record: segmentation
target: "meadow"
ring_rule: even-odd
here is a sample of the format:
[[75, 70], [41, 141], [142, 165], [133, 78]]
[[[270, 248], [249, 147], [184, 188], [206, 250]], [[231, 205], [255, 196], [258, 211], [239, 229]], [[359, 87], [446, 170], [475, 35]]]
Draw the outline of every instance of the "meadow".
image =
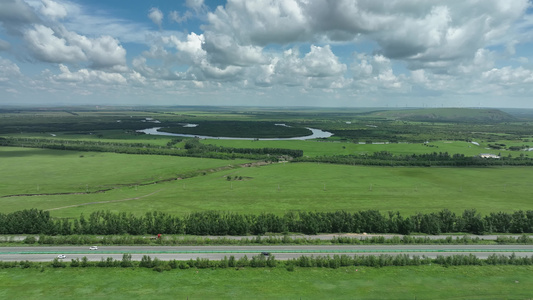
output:
[[209, 171], [218, 168], [245, 163], [248, 160], [234, 160], [230, 161], [154, 155], [130, 155], [102, 152], [86, 152], [53, 150], [33, 148], [0, 147], [0, 157], [2, 164], [0, 175], [3, 179], [0, 183], [0, 196], [23, 194], [76, 193], [85, 192], [91, 192], [124, 186], [142, 185], [173, 178], [193, 176], [198, 172]]
[[[182, 215], [197, 211], [215, 210], [257, 214], [264, 212], [282, 213], [304, 210], [312, 211], [363, 210], [398, 211], [404, 215], [439, 211], [445, 208], [457, 213], [473, 208], [482, 213], [531, 209], [528, 188], [533, 178], [533, 169], [526, 167], [425, 167], [380, 167], [283, 162], [254, 167], [241, 167], [253, 159], [212, 159], [158, 155], [141, 155], [104, 152], [72, 151], [14, 147], [0, 147], [1, 168], [0, 201], [4, 213], [33, 208], [49, 210], [54, 217], [76, 217], [99, 210], [140, 214], [156, 210]], [[335, 110], [327, 109], [205, 108], [198, 107], [125, 109], [121, 108], [81, 108], [5, 111], [0, 114], [0, 137], [26, 139], [37, 138], [62, 141], [79, 140], [105, 144], [126, 143], [184, 151], [186, 139], [180, 142], [171, 137], [137, 134], [135, 130], [152, 126], [169, 126], [202, 120], [212, 121], [283, 122], [335, 131], [336, 135], [329, 139], [276, 141], [227, 140], [209, 139], [200, 143], [236, 148], [280, 148], [302, 150], [304, 157], [319, 157], [341, 155], [362, 155], [385, 151], [398, 155], [444, 152], [472, 157], [481, 153], [528, 158], [528, 152], [508, 150], [509, 145], [525, 145], [531, 140], [530, 119], [492, 110], [431, 109], [432, 122], [419, 122], [422, 111], [412, 110], [384, 113], [367, 109]], [[360, 142], [367, 140], [380, 140], [386, 136], [399, 140], [418, 140], [422, 136], [432, 136], [428, 141], [390, 144]], [[496, 115], [507, 122], [496, 123], [483, 117]], [[499, 149], [488, 149], [490, 144], [506, 145]], [[151, 124], [148, 120], [161, 120], [161, 124]], [[358, 142], [350, 139], [355, 135], [361, 135]]]
[[[457, 213], [474, 208], [483, 214], [501, 211], [530, 210], [530, 184], [533, 178], [533, 169], [526, 167], [453, 168], [377, 167], [306, 163], [275, 163], [261, 166], [241, 167], [245, 160], [214, 160], [197, 158], [81, 152], [23, 148], [1, 148], [0, 152], [5, 168], [0, 169], [2, 196], [22, 194], [51, 194], [45, 195], [6, 197], [0, 198], [4, 213], [30, 208], [50, 210], [52, 215], [58, 217], [78, 217], [82, 213], [88, 214], [94, 211], [103, 210], [131, 212], [138, 215], [155, 210], [181, 215], [197, 211], [216, 210], [243, 213], [255, 213], [270, 212], [281, 214], [291, 211], [334, 211], [339, 210], [354, 211], [372, 209], [384, 211], [398, 211], [406, 216], [418, 212], [435, 212], [447, 208]], [[161, 180], [179, 178], [179, 174], [192, 176], [188, 178], [154, 183]], [[105, 192], [85, 194], [86, 190], [93, 191], [105, 188], [113, 188]], [[51, 195], [63, 192], [67, 195]]]
[[19, 269], [1, 270], [0, 275], [0, 297], [4, 299], [199, 299], [312, 299], [530, 299], [533, 295], [531, 289], [533, 283], [532, 266], [459, 266], [445, 267], [434, 265], [430, 266], [372, 268], [368, 267], [342, 267], [337, 269], [297, 268], [291, 272], [283, 268], [201, 269], [175, 270], [158, 273], [150, 269], [86, 268], [44, 269]]
[[389, 144], [379, 143], [374, 144], [341, 142], [333, 140], [290, 140], [270, 141], [230, 140], [208, 139], [200, 141], [201, 143], [227, 147], [242, 148], [258, 148], [271, 147], [276, 148], [299, 149], [304, 151], [304, 156], [314, 157], [319, 156], [342, 155], [356, 155], [369, 154], [382, 151], [387, 151], [397, 155], [419, 154], [437, 152], [447, 152], [450, 154], [463, 154], [466, 156], [474, 156], [483, 153], [490, 153], [496, 155], [500, 154], [505, 156], [511, 154], [517, 155], [515, 151], [487, 149], [486, 143], [481, 143], [477, 145], [464, 141], [434, 141], [426, 143], [393, 143]]

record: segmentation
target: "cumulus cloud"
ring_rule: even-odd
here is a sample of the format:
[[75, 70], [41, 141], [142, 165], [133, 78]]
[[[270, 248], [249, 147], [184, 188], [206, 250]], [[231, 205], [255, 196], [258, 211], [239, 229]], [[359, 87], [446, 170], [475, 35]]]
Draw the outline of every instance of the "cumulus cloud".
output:
[[206, 7], [204, 3], [204, 0], [186, 0], [186, 6], [198, 12], [206, 9]]
[[63, 28], [58, 29], [57, 32], [43, 25], [35, 25], [34, 28], [26, 31], [24, 37], [33, 53], [38, 58], [46, 62], [61, 63], [66, 63], [89, 62], [93, 68], [113, 68], [117, 71], [124, 71], [126, 63], [126, 50], [121, 46], [117, 40], [109, 36], [103, 36], [93, 39], [68, 31]]
[[22, 75], [18, 66], [10, 60], [0, 57], [0, 83], [3, 82], [9, 81], [11, 79], [22, 76]]
[[191, 80], [195, 79], [189, 74], [185, 72], [174, 71], [167, 67], [163, 66], [148, 66], [146, 58], [142, 57], [136, 57], [132, 62], [133, 70], [145, 78], [152, 79], [157, 79], [170, 81], [183, 80]]
[[321, 47], [312, 45], [309, 52], [301, 59], [297, 57], [299, 51], [292, 51], [286, 52], [286, 55], [291, 57], [287, 61], [290, 63], [284, 66], [286, 72], [290, 72], [291, 68], [297, 74], [306, 77], [329, 77], [342, 75], [347, 69], [346, 65], [340, 63], [337, 57], [333, 53], [328, 45]]
[[66, 17], [67, 15], [67, 11], [65, 7], [58, 3], [51, 0], [42, 0], [43, 5], [40, 11], [41, 11], [42, 14], [47, 16], [53, 19], [62, 19]]
[[[325, 40], [334, 41], [351, 41], [357, 39], [369, 39], [377, 42], [383, 55], [389, 58], [407, 61], [411, 69], [424, 68], [445, 68], [453, 65], [459, 61], [472, 58], [477, 51], [505, 35], [510, 26], [522, 16], [529, 5], [527, 0], [508, 1], [498, 0], [482, 1], [467, 0], [453, 3], [416, 0], [377, 2], [372, 0], [340, 0], [336, 1], [318, 0], [312, 1], [296, 0], [276, 1], [242, 0], [230, 0], [225, 7], [219, 7], [208, 15], [209, 24], [204, 27], [220, 40], [220, 35], [225, 35], [234, 40], [236, 44], [249, 45], [287, 44], [296, 42]], [[210, 44], [210, 38], [205, 43]]]
[[21, 0], [2, 0], [0, 3], [0, 22], [3, 27], [11, 34], [20, 35], [26, 27], [41, 20], [39, 18], [34, 11], [25, 1]]
[[162, 21], [164, 17], [163, 13], [157, 8], [153, 8], [155, 7], [151, 8], [149, 13], [148, 16], [152, 21], [154, 24], [158, 25], [159, 29], [160, 27], [161, 29]]
[[[390, 59], [381, 54], [376, 54], [372, 55], [361, 53], [356, 55], [356, 59], [351, 67], [354, 81], [354, 87], [366, 89], [369, 87], [376, 89], [392, 89], [396, 90], [404, 87], [405, 83], [402, 83], [406, 80], [402, 77], [395, 75], [392, 67], [392, 63]], [[425, 77], [423, 72], [415, 73], [418, 80], [423, 80]]]
[[347, 66], [339, 62], [338, 57], [334, 55], [329, 46], [320, 47], [311, 44], [309, 52], [304, 55], [301, 54], [298, 48], [288, 49], [280, 56], [273, 57], [268, 64], [263, 65], [255, 70], [255, 84], [259, 86], [271, 86], [275, 84], [290, 86], [301, 86], [311, 88], [339, 88], [344, 86], [346, 82], [343, 76], [347, 69]]
[[60, 64], [59, 66], [61, 74], [56, 75], [52, 78], [57, 81], [69, 82], [78, 83], [93, 83], [118, 84], [124, 84], [128, 81], [126, 79], [123, 75], [116, 73], [110, 73], [102, 71], [97, 70], [81, 69], [75, 72], [71, 72], [67, 66]]
[[180, 15], [181, 14], [177, 11], [171, 11], [168, 16], [170, 20], [177, 23], [181, 23], [186, 21], [192, 17], [192, 13], [190, 11], [186, 11], [184, 14]]
[[34, 25], [34, 28], [26, 31], [24, 37], [35, 56], [43, 61], [56, 63], [65, 62], [74, 62], [86, 60], [86, 55], [79, 47], [75, 46], [69, 45], [65, 39], [57, 36], [52, 29], [43, 25]]
[[519, 84], [529, 84], [533, 83], [533, 71], [526, 69], [522, 67], [514, 68], [508, 66], [499, 69], [495, 68], [485, 72], [484, 71], [481, 77], [491, 83], [496, 83], [503, 86], [507, 86]]
[[250, 1], [242, 0], [233, 0], [228, 2], [225, 8], [220, 6], [212, 13], [207, 14], [209, 23], [206, 27], [207, 31], [210, 31], [222, 34], [232, 35], [241, 42], [246, 44], [265, 45], [272, 43], [283, 44], [300, 41], [308, 40], [311, 34], [309, 20], [300, 1], [291, 0], [283, 1], [273, 1], [267, 2], [254, 0]]
[[[246, 90], [251, 93], [266, 94], [282, 89], [295, 95], [315, 89], [333, 95], [377, 97], [411, 92], [421, 94], [465, 94], [472, 95], [510, 90], [526, 95], [532, 80], [531, 58], [524, 46], [533, 41], [533, 18], [529, 12], [531, 0], [486, 0], [438, 1], [416, 0], [389, 1], [363, 0], [227, 0], [226, 4], [211, 9], [201, 0], [187, 0], [181, 10], [162, 11], [154, 6], [146, 15], [158, 28], [145, 23], [121, 19], [100, 11], [95, 13], [78, 2], [58, 0], [0, 0], [0, 50], [2, 54], [27, 58], [28, 51], [36, 61], [59, 64], [59, 74], [46, 76], [56, 82], [69, 82], [73, 84], [124, 84], [176, 93], [178, 89]], [[162, 24], [165, 17], [177, 27], [192, 26], [181, 32], [162, 30]], [[128, 64], [126, 48], [132, 43], [138, 44], [132, 51], [134, 58]], [[14, 66], [3, 61], [0, 66], [13, 73]], [[200, 26], [189, 24], [192, 18], [201, 22]], [[16, 48], [26, 46], [20, 54]], [[24, 44], [16, 41], [22, 36]]]
[[100, 69], [105, 68], [118, 68], [117, 70], [124, 70], [122, 69], [126, 64], [126, 50], [121, 46], [117, 40], [110, 36], [103, 36], [92, 39], [86, 37], [72, 32], [66, 32], [65, 35], [71, 45], [77, 46], [85, 54], [87, 59], [91, 64], [92, 67]]
[[209, 32], [205, 32], [205, 41], [202, 48], [206, 51], [210, 61], [214, 64], [225, 66], [231, 65], [244, 66], [263, 63], [265, 62], [262, 55], [262, 47], [251, 45], [243, 45], [233, 38], [231, 36]]

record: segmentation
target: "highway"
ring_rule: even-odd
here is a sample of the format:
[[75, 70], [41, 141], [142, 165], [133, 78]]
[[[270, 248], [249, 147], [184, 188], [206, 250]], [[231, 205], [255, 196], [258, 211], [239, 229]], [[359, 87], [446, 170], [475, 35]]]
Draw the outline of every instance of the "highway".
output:
[[342, 255], [376, 255], [385, 254], [392, 255], [403, 254], [433, 257], [440, 255], [446, 256], [460, 254], [467, 255], [471, 253], [482, 259], [494, 254], [510, 255], [514, 252], [516, 256], [533, 256], [533, 245], [363, 245], [340, 245], [336, 246], [316, 245], [310, 245], [300, 246], [296, 245], [286, 246], [282, 245], [270, 246], [260, 245], [262, 246], [99, 246], [97, 250], [89, 250], [89, 246], [11, 247], [0, 247], [0, 261], [50, 261], [62, 254], [66, 256], [65, 260], [87, 257], [91, 261], [98, 261], [110, 257], [117, 260], [121, 260], [124, 253], [130, 253], [133, 260], [140, 260], [145, 255], [162, 260], [186, 260], [199, 258], [206, 258], [212, 260], [219, 260], [232, 255], [237, 258], [247, 255], [249, 257], [265, 252], [269, 252], [279, 260], [284, 260], [299, 257], [303, 255], [311, 256]]

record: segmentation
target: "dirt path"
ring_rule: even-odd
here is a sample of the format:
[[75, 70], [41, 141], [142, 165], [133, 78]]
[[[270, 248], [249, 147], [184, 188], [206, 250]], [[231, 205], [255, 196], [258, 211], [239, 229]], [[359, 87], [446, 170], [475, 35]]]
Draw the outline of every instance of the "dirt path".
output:
[[73, 205], [60, 207], [56, 208], [47, 209], [44, 211], [50, 211], [62, 209], [66, 208], [70, 208], [83, 206], [95, 204], [100, 204], [111, 203], [129, 201], [134, 200], [138, 200], [155, 194], [163, 190], [164, 189], [161, 189], [156, 191], [149, 194], [137, 197], [115, 200], [104, 201], [92, 202], [84, 203]]

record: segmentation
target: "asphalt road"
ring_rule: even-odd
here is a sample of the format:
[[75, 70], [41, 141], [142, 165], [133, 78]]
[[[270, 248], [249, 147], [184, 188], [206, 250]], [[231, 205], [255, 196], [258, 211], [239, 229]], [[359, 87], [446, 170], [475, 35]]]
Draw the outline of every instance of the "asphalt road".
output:
[[506, 255], [533, 256], [533, 245], [382, 245], [356, 246], [350, 245], [344, 246], [305, 246], [99, 246], [97, 250], [91, 250], [85, 246], [20, 247], [0, 247], [0, 261], [51, 261], [60, 254], [66, 255], [66, 260], [86, 257], [91, 261], [98, 261], [110, 257], [117, 260], [121, 260], [124, 253], [130, 253], [133, 260], [141, 260], [143, 255], [148, 255], [152, 258], [157, 258], [161, 260], [184, 260], [200, 258], [207, 258], [211, 260], [218, 260], [231, 255], [239, 258], [245, 255], [249, 257], [265, 252], [269, 252], [279, 260], [284, 260], [299, 257], [303, 255], [313, 256], [338, 255], [374, 255], [387, 254], [391, 255], [404, 254], [433, 257], [440, 255], [473, 254], [481, 258], [486, 258], [493, 253]]

